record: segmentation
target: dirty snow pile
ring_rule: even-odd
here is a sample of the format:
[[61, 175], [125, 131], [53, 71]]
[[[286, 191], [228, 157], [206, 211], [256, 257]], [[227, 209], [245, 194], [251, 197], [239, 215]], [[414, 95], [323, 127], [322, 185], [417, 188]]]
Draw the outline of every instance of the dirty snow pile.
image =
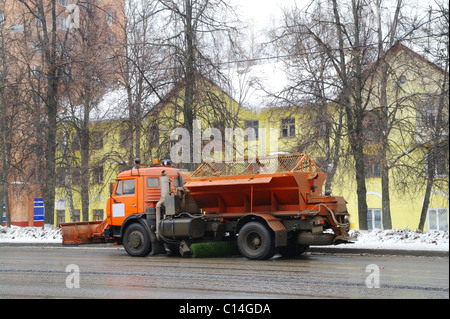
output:
[[41, 227], [27, 227], [11, 226], [11, 228], [0, 226], [0, 243], [62, 243], [61, 229], [54, 227], [50, 225], [45, 225], [44, 229]]
[[345, 245], [341, 245], [338, 247], [355, 248], [382, 249], [398, 249], [421, 250], [426, 250], [449, 251], [449, 231], [437, 231], [437, 230], [425, 232], [418, 230], [413, 231], [406, 228], [404, 229], [398, 229], [382, 230], [378, 229], [369, 231], [357, 230], [350, 230], [349, 234], [358, 240], [353, 244]]

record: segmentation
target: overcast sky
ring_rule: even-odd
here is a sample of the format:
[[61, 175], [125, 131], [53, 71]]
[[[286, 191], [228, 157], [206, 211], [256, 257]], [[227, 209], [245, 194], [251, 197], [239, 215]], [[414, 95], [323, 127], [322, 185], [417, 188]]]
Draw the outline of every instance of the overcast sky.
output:
[[[272, 19], [281, 17], [282, 7], [289, 7], [296, 2], [299, 7], [311, 3], [311, 0], [230, 0], [231, 4], [238, 7], [243, 19], [249, 19], [254, 21], [256, 30], [260, 30], [268, 26], [268, 25]], [[427, 11], [429, 6], [436, 6], [435, 0], [407, 0], [402, 3], [408, 4], [413, 11]], [[384, 1], [383, 6], [388, 7], [395, 8], [396, 0], [388, 1]], [[439, 3], [445, 0], [437, 0]]]
[[253, 20], [255, 25], [255, 29], [258, 30], [265, 28], [273, 18], [280, 17], [281, 13], [281, 8], [290, 4], [294, 2], [293, 0], [231, 0], [230, 2], [234, 5], [238, 7], [243, 19]]

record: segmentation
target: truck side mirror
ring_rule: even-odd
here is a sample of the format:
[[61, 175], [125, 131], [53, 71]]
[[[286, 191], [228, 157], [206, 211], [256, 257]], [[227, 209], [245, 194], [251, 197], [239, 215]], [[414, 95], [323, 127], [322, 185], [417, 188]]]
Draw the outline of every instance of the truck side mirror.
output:
[[109, 196], [112, 197], [114, 187], [114, 183], [110, 183], [109, 192]]

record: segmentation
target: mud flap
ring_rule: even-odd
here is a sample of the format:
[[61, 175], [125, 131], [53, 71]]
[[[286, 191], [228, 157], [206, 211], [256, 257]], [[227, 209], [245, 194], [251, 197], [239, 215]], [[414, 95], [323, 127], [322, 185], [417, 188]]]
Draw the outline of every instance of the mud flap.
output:
[[254, 214], [264, 219], [268, 226], [274, 233], [274, 241], [275, 247], [280, 247], [287, 246], [288, 242], [287, 230], [286, 230], [285, 226], [281, 223], [280, 219], [273, 216], [269, 214]]
[[167, 254], [167, 252], [164, 246], [164, 243], [160, 241], [158, 241], [156, 237], [155, 230], [154, 231], [153, 227], [149, 227], [149, 233], [151, 241], [151, 250], [149, 254], [151, 256], [153, 256], [161, 254]]

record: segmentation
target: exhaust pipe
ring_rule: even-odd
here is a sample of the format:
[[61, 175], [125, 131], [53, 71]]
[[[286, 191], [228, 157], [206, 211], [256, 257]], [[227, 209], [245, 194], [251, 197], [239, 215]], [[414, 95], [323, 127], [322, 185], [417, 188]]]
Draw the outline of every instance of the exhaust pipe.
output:
[[159, 201], [157, 202], [156, 207], [156, 231], [155, 233], [157, 240], [160, 240], [160, 228], [161, 212], [161, 208], [164, 204], [165, 200], [165, 197], [169, 195], [170, 193], [170, 189], [169, 178], [163, 170], [160, 178], [161, 190], [161, 196]]
[[336, 236], [335, 234], [325, 233], [314, 233], [306, 231], [301, 231], [298, 235], [297, 239], [297, 243], [303, 245], [330, 245], [334, 244], [334, 243]]

